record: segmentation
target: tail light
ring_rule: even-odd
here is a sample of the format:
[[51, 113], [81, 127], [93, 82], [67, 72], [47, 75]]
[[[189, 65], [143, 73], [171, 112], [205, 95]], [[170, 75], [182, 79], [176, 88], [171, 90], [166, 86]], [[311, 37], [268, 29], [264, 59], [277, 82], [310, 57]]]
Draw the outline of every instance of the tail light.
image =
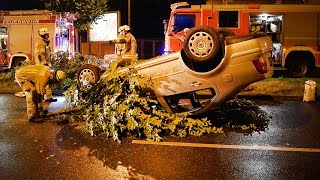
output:
[[263, 74], [267, 73], [268, 68], [267, 67], [267, 62], [264, 57], [265, 56], [261, 56], [256, 60], [252, 61], [255, 67], [260, 74]]

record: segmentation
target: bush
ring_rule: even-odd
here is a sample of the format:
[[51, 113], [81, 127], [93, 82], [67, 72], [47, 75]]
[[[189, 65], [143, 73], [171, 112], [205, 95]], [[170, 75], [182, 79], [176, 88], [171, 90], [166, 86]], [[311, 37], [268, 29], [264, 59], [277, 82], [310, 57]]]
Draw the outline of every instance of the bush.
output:
[[64, 90], [68, 89], [73, 84], [75, 79], [76, 79], [77, 72], [80, 67], [87, 62], [87, 60], [85, 56], [78, 53], [75, 53], [75, 55], [71, 57], [70, 57], [69, 53], [61, 51], [53, 54], [52, 55], [50, 59], [50, 62], [52, 69], [57, 70], [61, 70], [65, 72], [66, 74], [66, 80], [60, 83], [53, 86], [53, 89], [57, 89]]

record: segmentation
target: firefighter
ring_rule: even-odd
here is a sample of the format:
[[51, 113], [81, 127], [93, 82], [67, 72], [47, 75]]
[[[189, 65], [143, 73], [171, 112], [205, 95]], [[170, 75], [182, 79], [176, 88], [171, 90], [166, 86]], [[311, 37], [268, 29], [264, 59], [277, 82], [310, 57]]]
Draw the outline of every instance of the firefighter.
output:
[[21, 88], [25, 93], [26, 97], [27, 111], [28, 121], [32, 122], [36, 122], [39, 120], [38, 118], [44, 117], [43, 102], [43, 97], [45, 93], [45, 87], [49, 84], [60, 82], [65, 79], [65, 73], [59, 70], [55, 72], [48, 67], [44, 65], [39, 64], [37, 65], [30, 65], [22, 67], [16, 71], [15, 75], [15, 79]]
[[120, 37], [124, 38], [126, 41], [126, 45], [124, 53], [124, 55], [137, 55], [137, 45], [135, 37], [132, 35], [130, 30], [131, 30], [129, 26], [127, 25], [122, 25], [124, 26], [120, 26], [119, 29], [120, 33]]
[[[49, 66], [49, 63], [51, 51], [49, 46], [50, 42], [49, 37], [49, 32], [48, 28], [42, 28], [40, 29], [39, 29], [38, 33], [41, 38], [41, 39], [36, 42], [35, 51], [35, 64], [39, 64]], [[57, 99], [53, 99], [52, 95], [52, 91], [49, 85], [46, 88], [46, 92], [44, 96], [44, 100], [47, 102], [53, 102], [57, 101]]]

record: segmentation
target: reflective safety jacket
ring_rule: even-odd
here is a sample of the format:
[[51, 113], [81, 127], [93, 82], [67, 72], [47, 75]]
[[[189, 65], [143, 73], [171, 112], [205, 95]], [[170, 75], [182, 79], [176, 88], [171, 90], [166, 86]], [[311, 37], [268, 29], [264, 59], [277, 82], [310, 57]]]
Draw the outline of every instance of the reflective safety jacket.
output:
[[136, 55], [137, 51], [137, 45], [135, 37], [130, 33], [127, 33], [124, 37], [124, 38], [126, 41], [126, 45], [124, 54], [129, 55]]
[[40, 40], [36, 42], [35, 49], [35, 57], [34, 55], [35, 64], [49, 65], [48, 64], [48, 62], [50, 57], [50, 53], [51, 53], [49, 45], [50, 41], [42, 39], [40, 39]]
[[16, 77], [16, 81], [21, 84], [28, 81], [29, 82], [34, 86], [38, 94], [44, 95], [46, 91], [45, 92], [45, 87], [48, 85], [49, 81], [49, 80], [52, 75], [51, 69], [47, 66], [41, 65], [31, 65], [27, 66], [24, 66], [17, 70], [15, 75]]

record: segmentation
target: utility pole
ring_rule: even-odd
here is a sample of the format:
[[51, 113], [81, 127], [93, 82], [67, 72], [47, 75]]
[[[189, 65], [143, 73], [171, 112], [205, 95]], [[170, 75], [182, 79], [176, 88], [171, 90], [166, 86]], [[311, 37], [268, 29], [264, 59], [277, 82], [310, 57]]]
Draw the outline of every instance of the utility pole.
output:
[[128, 0], [128, 26], [131, 27], [131, 0]]

